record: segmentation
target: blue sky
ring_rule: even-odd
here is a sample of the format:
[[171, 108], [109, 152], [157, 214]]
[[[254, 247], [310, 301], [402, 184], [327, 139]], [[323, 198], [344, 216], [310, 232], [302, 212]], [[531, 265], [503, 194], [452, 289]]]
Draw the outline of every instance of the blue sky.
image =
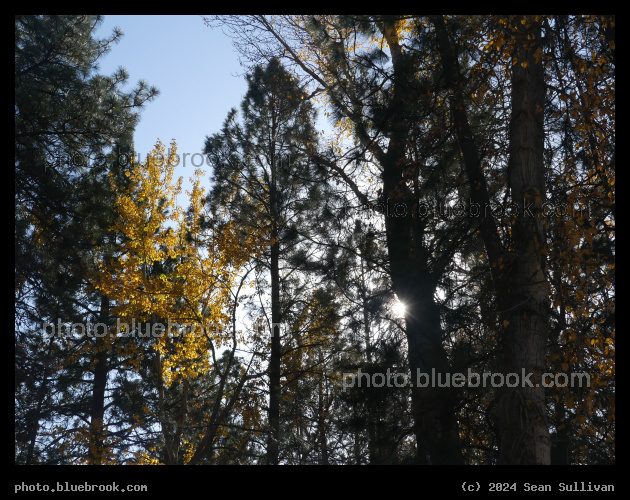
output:
[[[175, 176], [182, 176], [187, 181], [202, 160], [199, 155], [192, 159], [193, 154], [202, 152], [205, 137], [219, 131], [228, 111], [233, 107], [239, 108], [247, 87], [238, 58], [229, 38], [220, 29], [207, 27], [200, 16], [184, 15], [109, 15], [103, 17], [103, 22], [96, 33], [98, 39], [110, 34], [115, 25], [123, 30], [124, 36], [99, 63], [99, 73], [109, 75], [122, 65], [129, 72], [129, 83], [125, 90], [136, 85], [139, 80], [143, 79], [160, 90], [160, 96], [145, 105], [134, 137], [135, 149], [142, 161], [153, 147], [158, 138], [168, 147], [172, 139], [176, 140], [181, 160]], [[204, 165], [207, 177], [210, 173], [210, 168]], [[188, 153], [185, 163], [183, 159], [183, 153]]]

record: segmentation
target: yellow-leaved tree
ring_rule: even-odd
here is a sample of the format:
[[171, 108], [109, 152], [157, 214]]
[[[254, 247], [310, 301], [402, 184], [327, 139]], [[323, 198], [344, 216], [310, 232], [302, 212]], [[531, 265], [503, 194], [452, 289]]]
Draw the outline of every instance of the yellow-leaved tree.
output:
[[110, 312], [116, 323], [107, 348], [121, 357], [145, 379], [141, 406], [144, 414], [134, 416], [139, 421], [152, 420], [160, 424], [162, 441], [135, 454], [135, 460], [141, 463], [197, 463], [210, 457], [214, 439], [218, 436], [248, 381], [254, 378], [249, 371], [256, 361], [251, 357], [245, 367], [235, 355], [238, 340], [244, 340], [234, 325], [235, 309], [248, 272], [245, 268], [251, 254], [258, 253], [263, 236], [252, 233], [246, 235], [228, 223], [218, 235], [208, 229], [203, 211], [205, 194], [200, 181], [203, 171], [196, 170], [188, 196], [189, 209], [185, 211], [176, 204], [182, 192], [182, 179], [175, 181], [173, 175], [179, 161], [176, 144], [172, 142], [168, 151], [160, 141], [142, 164], [133, 164], [116, 180], [112, 175], [111, 186], [116, 194], [116, 219], [111, 229], [115, 237], [109, 259], [101, 262], [93, 286], [113, 303]]

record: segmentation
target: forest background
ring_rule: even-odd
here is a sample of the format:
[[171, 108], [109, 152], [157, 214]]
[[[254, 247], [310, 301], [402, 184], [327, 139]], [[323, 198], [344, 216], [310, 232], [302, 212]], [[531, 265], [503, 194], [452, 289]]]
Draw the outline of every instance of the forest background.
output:
[[[140, 111], [159, 101], [158, 91], [143, 81], [130, 88], [124, 69], [104, 77], [96, 65], [121, 34], [103, 35], [94, 16], [16, 16], [16, 446], [16, 464], [610, 464], [614, 463], [614, 16], [250, 16], [197, 18], [208, 32], [224, 31], [242, 62], [243, 91], [225, 111], [222, 125], [182, 135], [206, 137], [196, 151], [177, 150], [179, 139], [152, 144], [152, 152], [132, 161]], [[589, 385], [424, 387], [390, 383], [359, 386], [357, 374], [472, 372], [509, 374], [588, 373]], [[184, 152], [204, 161], [186, 184], [176, 178]], [[173, 325], [166, 334], [155, 335], [162, 325]], [[202, 90], [211, 103], [212, 88]]]

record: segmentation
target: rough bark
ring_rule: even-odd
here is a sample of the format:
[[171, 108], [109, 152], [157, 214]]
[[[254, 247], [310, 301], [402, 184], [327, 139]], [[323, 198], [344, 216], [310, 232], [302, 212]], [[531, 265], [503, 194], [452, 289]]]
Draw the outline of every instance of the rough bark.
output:
[[417, 444], [417, 461], [422, 464], [461, 464], [462, 460], [456, 416], [456, 407], [451, 388], [420, 384], [416, 383], [418, 373], [441, 375], [443, 381], [449, 370], [447, 355], [443, 344], [439, 312], [434, 296], [437, 283], [436, 277], [429, 267], [428, 251], [423, 244], [424, 227], [418, 217], [413, 217], [414, 198], [402, 182], [406, 139], [410, 120], [405, 116], [406, 102], [413, 98], [413, 92], [407, 82], [412, 81], [412, 67], [404, 58], [395, 29], [385, 22], [383, 32], [391, 50], [394, 73], [394, 82], [391, 119], [387, 127], [389, 139], [387, 152], [381, 155], [380, 162], [383, 169], [383, 195], [387, 205], [385, 212], [386, 239], [393, 287], [399, 299], [406, 307], [406, 330], [409, 352], [409, 366], [413, 383], [412, 396], [412, 413]]
[[279, 461], [279, 444], [278, 440], [280, 428], [280, 410], [281, 350], [280, 327], [281, 320], [280, 299], [280, 288], [279, 265], [280, 250], [278, 238], [279, 234], [278, 227], [278, 216], [275, 169], [275, 156], [272, 150], [270, 159], [272, 173], [270, 187], [270, 211], [272, 220], [270, 268], [271, 282], [271, 312], [272, 316], [271, 335], [271, 349], [269, 365], [269, 410], [268, 414], [269, 426], [269, 432], [267, 452], [267, 460], [269, 465], [277, 465]]
[[[523, 380], [530, 372], [532, 385], [538, 384], [546, 362], [546, 346], [549, 329], [548, 285], [544, 272], [545, 233], [541, 211], [545, 196], [544, 165], [544, 74], [540, 56], [536, 57], [541, 41], [541, 24], [530, 16], [514, 20], [516, 43], [514, 56], [517, 60], [512, 69], [512, 108], [508, 173], [508, 183], [517, 215], [512, 227], [510, 248], [505, 252], [497, 231], [497, 224], [492, 213], [486, 213], [478, 220], [487, 253], [500, 311], [499, 323], [505, 326], [501, 334], [504, 374], [518, 374], [520, 383], [515, 387], [503, 386], [499, 402], [500, 462], [504, 464], [550, 464], [550, 443], [545, 414], [544, 387], [527, 387]], [[479, 152], [470, 128], [461, 83], [460, 71], [442, 16], [433, 16], [446, 83], [452, 91], [452, 109], [454, 125], [469, 180], [472, 201], [483, 207], [491, 206], [484, 173], [481, 168]]]
[[449, 386], [450, 368], [443, 342], [438, 305], [433, 300], [434, 286], [423, 287], [419, 285], [413, 296], [408, 295], [405, 302], [410, 309], [407, 319], [407, 338], [409, 346], [409, 362], [413, 382], [412, 395], [412, 412], [414, 416], [414, 426], [417, 439], [417, 450], [420, 463], [439, 465], [457, 465], [463, 463], [460, 446], [456, 407], [457, 403], [456, 395], [453, 388]]
[[[99, 331], [96, 340], [96, 348], [91, 410], [90, 415], [88, 465], [102, 465], [104, 456], [104, 428], [103, 424], [105, 407], [105, 395], [108, 371], [108, 352], [106, 344], [106, 335], [109, 333], [106, 327], [105, 332]], [[104, 295], [101, 299], [100, 323], [107, 325], [109, 321], [109, 300]], [[99, 336], [104, 332], [105, 336]]]
[[505, 373], [533, 373], [532, 382], [535, 387], [518, 386], [512, 390], [504, 390], [501, 400], [500, 424], [501, 428], [501, 449], [500, 462], [504, 464], [550, 464], [550, 441], [545, 409], [545, 394], [540, 382], [546, 366], [546, 351], [549, 332], [549, 288], [544, 272], [545, 228], [542, 207], [545, 197], [544, 156], [544, 104], [545, 90], [543, 66], [539, 58], [535, 60], [535, 52], [541, 50], [541, 23], [531, 15], [515, 19], [516, 33], [516, 63], [512, 68], [512, 100], [508, 178], [513, 204], [520, 208], [512, 228], [512, 248], [514, 256], [509, 263], [503, 311], [507, 322], [503, 340]]

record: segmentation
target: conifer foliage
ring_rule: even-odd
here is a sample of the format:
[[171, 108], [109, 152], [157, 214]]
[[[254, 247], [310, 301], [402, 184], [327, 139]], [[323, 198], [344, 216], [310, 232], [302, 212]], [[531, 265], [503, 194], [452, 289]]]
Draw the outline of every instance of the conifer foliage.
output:
[[[100, 16], [15, 17], [15, 464], [144, 464], [148, 465], [275, 464], [407, 464], [440, 465], [614, 464], [615, 448], [615, 17], [606, 15], [510, 16], [324, 15], [216, 16], [203, 19], [231, 36], [246, 71], [247, 92], [202, 146], [210, 171], [195, 170], [187, 191], [175, 174], [179, 161], [177, 142], [157, 143], [143, 162], [133, 158], [133, 133], [141, 109], [159, 93], [144, 82], [125, 91], [126, 71], [101, 76], [97, 62], [122, 35], [96, 40]], [[320, 110], [332, 131], [318, 133]]]

